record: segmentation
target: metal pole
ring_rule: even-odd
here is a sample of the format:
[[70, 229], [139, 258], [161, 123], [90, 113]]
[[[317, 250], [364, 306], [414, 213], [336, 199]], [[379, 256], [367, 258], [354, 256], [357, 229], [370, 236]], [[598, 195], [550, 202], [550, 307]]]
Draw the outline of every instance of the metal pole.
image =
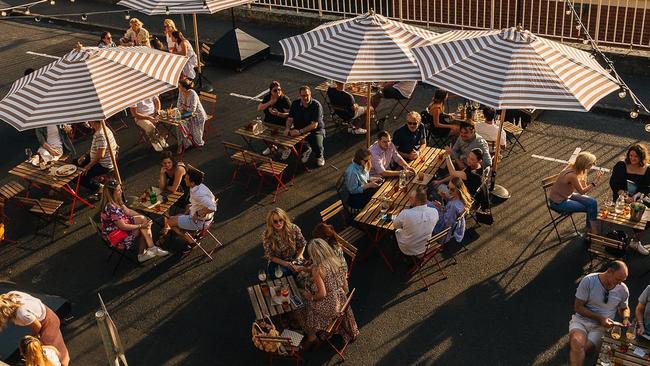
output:
[[370, 136], [371, 134], [371, 115], [370, 111], [371, 99], [371, 84], [369, 81], [367, 84], [367, 93], [366, 114], [366, 122], [367, 146], [369, 149], [371, 142]]
[[499, 198], [503, 200], [507, 200], [511, 195], [509, 191], [505, 187], [495, 184], [496, 180], [497, 170], [500, 158], [500, 144], [501, 138], [503, 131], [503, 127], [505, 120], [506, 115], [506, 111], [504, 108], [501, 112], [499, 126], [499, 130], [497, 135], [496, 142], [495, 155], [492, 164], [492, 173], [491, 171], [492, 179], [490, 189], [492, 195]]
[[115, 154], [110, 143], [110, 138], [109, 140], [106, 125], [104, 120], [101, 120], [101, 124], [105, 139], [107, 144], [107, 148], [113, 165], [115, 178], [116, 178], [117, 182], [121, 185], [122, 183], [117, 163], [115, 156]]

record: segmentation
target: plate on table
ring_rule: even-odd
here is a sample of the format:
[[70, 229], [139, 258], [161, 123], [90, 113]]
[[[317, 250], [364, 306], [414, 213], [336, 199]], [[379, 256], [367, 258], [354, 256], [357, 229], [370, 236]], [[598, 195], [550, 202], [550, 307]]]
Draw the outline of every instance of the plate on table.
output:
[[69, 176], [77, 171], [77, 166], [76, 166], [72, 164], [66, 164], [57, 168], [54, 172], [55, 175], [61, 177]]
[[423, 175], [423, 179], [421, 180], [419, 179], [419, 175], [417, 174], [414, 176], [411, 182], [412, 183], [422, 185], [426, 185], [430, 182], [433, 177], [433, 174], [424, 173]]

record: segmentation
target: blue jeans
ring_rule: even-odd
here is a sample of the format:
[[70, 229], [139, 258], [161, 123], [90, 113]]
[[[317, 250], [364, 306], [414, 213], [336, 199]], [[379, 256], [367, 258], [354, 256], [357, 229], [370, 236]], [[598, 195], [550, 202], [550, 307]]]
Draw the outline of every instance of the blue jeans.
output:
[[597, 220], [598, 208], [597, 200], [590, 196], [573, 193], [569, 198], [559, 203], [556, 203], [550, 200], [550, 207], [556, 211], [569, 213], [576, 212], [587, 212], [587, 225], [589, 226], [591, 221]]
[[305, 141], [308, 146], [303, 147], [303, 153], [307, 148], [312, 148], [314, 153], [315, 158], [319, 158], [323, 157], [324, 153], [324, 146], [323, 144], [325, 135], [324, 132], [320, 132], [316, 133], [312, 132], [311, 134], [306, 137]]

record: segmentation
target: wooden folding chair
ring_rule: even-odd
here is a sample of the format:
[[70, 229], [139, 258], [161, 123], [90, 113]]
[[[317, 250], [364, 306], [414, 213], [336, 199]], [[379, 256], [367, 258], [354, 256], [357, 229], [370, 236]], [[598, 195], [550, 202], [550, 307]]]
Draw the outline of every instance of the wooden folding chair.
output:
[[[230, 185], [234, 182], [240, 169], [248, 167], [244, 153], [245, 149], [240, 145], [224, 141], [223, 140], [223, 145], [225, 150], [225, 154], [230, 160], [233, 166], [233, 172], [231, 177]], [[249, 178], [245, 186], [248, 187], [252, 176], [249, 173]]]
[[114, 133], [128, 128], [127, 120], [130, 116], [130, 112], [126, 109], [124, 109], [112, 118], [107, 119], [106, 122], [107, 127]]
[[246, 163], [251, 165], [260, 178], [260, 182], [257, 193], [259, 195], [266, 176], [271, 176], [275, 181], [275, 190], [273, 196], [273, 202], [275, 202], [281, 187], [286, 191], [289, 191], [283, 180], [283, 174], [288, 165], [284, 163], [274, 161], [269, 157], [244, 150], [243, 153]]
[[[429, 289], [429, 284], [426, 280], [426, 276], [423, 274], [424, 266], [432, 260], [434, 260], [439, 272], [442, 274], [441, 280], [447, 279], [447, 275], [436, 256], [444, 250], [444, 241], [452, 228], [447, 228], [442, 231], [432, 236], [427, 242], [425, 252], [420, 256], [410, 256], [413, 262], [413, 266], [407, 271], [407, 274], [412, 275], [418, 275], [424, 284], [423, 290], [425, 291]], [[457, 264], [456, 258], [452, 254], [453, 264]]]
[[50, 242], [53, 242], [56, 234], [56, 226], [57, 222], [60, 218], [58, 214], [60, 209], [64, 202], [63, 201], [46, 198], [37, 199], [19, 196], [15, 196], [15, 199], [24, 206], [29, 208], [29, 212], [38, 218], [42, 224], [35, 232], [35, 235], [40, 234], [40, 230], [52, 224], [52, 231], [50, 235]]
[[[10, 221], [6, 214], [5, 208], [8, 201], [16, 196], [26, 189], [22, 184], [12, 181], [0, 187], [0, 223], [6, 231], [6, 224]], [[4, 232], [0, 239], [0, 243], [2, 242], [15, 243], [16, 241], [7, 238]]]
[[[211, 226], [212, 222], [208, 225], [203, 227], [202, 229], [194, 231], [184, 231], [184, 237], [189, 241], [193, 243], [193, 246], [198, 246], [207, 257], [212, 261], [213, 259], [212, 254], [217, 250], [223, 247], [223, 245], [209, 230]], [[208, 237], [216, 242], [216, 246], [208, 252], [203, 246], [201, 241]]]
[[526, 151], [523, 145], [520, 140], [520, 139], [523, 134], [525, 130], [521, 127], [507, 121], [504, 121], [503, 128], [506, 133], [506, 137], [509, 141], [511, 145], [506, 156], [509, 156], [516, 146], [519, 145], [524, 152]]
[[112, 257], [115, 252], [119, 257], [118, 261], [115, 266], [112, 272], [114, 276], [116, 272], [123, 259], [126, 258], [130, 262], [139, 267], [140, 263], [136, 257], [129, 255], [129, 251], [126, 247], [121, 245], [113, 246], [108, 239], [104, 236], [98, 223], [96, 223], [93, 219], [89, 217], [89, 221], [91, 226], [104, 245], [110, 252], [110, 253], [106, 260], [108, 262]]
[[625, 260], [626, 246], [623, 241], [605, 237], [590, 233], [587, 233], [587, 237], [589, 241], [589, 246], [587, 251], [590, 258], [589, 273], [594, 269], [594, 263], [597, 261], [601, 263], [616, 260]]
[[[355, 244], [364, 237], [364, 232], [356, 227], [345, 225], [341, 231], [337, 233], [337, 238], [341, 246], [344, 253], [350, 258], [348, 266], [348, 275], [350, 277], [358, 249], [353, 245]], [[326, 222], [339, 213], [344, 213], [343, 205], [341, 200], [337, 200], [336, 202], [319, 213], [323, 222]]]
[[[390, 111], [388, 112], [387, 116], [393, 116], [394, 121], [395, 120], [399, 119], [404, 112], [405, 112], [409, 105], [411, 101], [411, 98], [407, 98], [405, 99], [396, 99], [394, 104]], [[400, 107], [399, 111], [400, 112], [395, 115], [393, 115], [393, 113], [398, 107], [399, 106]]]
[[346, 203], [346, 199], [348, 195], [345, 185], [345, 174], [342, 174], [338, 179], [335, 185], [335, 188], [342, 204], [346, 218], [351, 218], [353, 221], [356, 216], [362, 209], [356, 209], [351, 207]]
[[215, 94], [202, 91], [199, 94], [199, 98], [201, 102], [207, 104], [208, 106], [206, 109], [207, 115], [204, 126], [204, 135], [208, 136], [213, 133], [218, 135], [216, 126], [214, 125], [216, 117], [217, 97]]
[[[548, 211], [551, 218], [551, 221], [538, 230], [538, 234], [551, 225], [552, 225], [557, 235], [558, 239], [561, 244], [562, 238], [559, 233], [557, 227], [560, 223], [568, 218], [570, 219], [574, 227], [575, 233], [578, 233], [578, 230], [572, 217], [573, 212], [566, 212], [560, 211], [553, 209], [550, 205], [550, 201], [548, 197], [548, 190], [555, 182], [559, 174], [555, 174], [555, 175], [544, 178], [541, 182], [542, 189], [543, 189], [546, 207]], [[554, 211], [556, 215], [553, 214]]]
[[356, 290], [357, 289], [352, 289], [349, 294], [344, 304], [340, 310], [338, 315], [328, 326], [325, 332], [325, 340], [330, 346], [338, 355], [340, 357], [341, 361], [345, 361], [344, 353], [350, 341], [343, 341], [342, 347], [336, 347], [332, 342], [332, 337], [339, 333], [344, 321], [348, 310], [350, 306], [351, 300]]
[[262, 341], [269, 342], [277, 342], [281, 348], [274, 352], [265, 352], [268, 356], [268, 364], [272, 365], [273, 358], [278, 358], [287, 359], [295, 361], [295, 364], [298, 365], [305, 360], [300, 356], [299, 351], [299, 347], [292, 346], [290, 338], [272, 336], [254, 335], [255, 339]]

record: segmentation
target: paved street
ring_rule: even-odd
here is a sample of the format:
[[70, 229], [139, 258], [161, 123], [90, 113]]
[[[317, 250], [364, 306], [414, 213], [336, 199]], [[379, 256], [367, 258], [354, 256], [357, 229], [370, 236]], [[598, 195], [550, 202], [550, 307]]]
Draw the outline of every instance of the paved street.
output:
[[[91, 230], [87, 218], [97, 212], [83, 208], [64, 236], [52, 244], [31, 237], [36, 222], [15, 206], [8, 211], [15, 218], [8, 227], [8, 236], [20, 240], [18, 244], [0, 246], [0, 279], [15, 282], [22, 290], [60, 295], [72, 301], [74, 319], [62, 330], [75, 365], [100, 365], [106, 362], [93, 314], [98, 307], [96, 292], [102, 295], [122, 337], [130, 365], [209, 365], [262, 364], [266, 358], [251, 345], [250, 328], [254, 316], [246, 290], [264, 264], [260, 237], [266, 212], [276, 206], [286, 209], [308, 238], [323, 209], [337, 199], [333, 185], [350, 161], [355, 149], [364, 143], [364, 138], [341, 134], [330, 128], [325, 144], [326, 166], [298, 176], [294, 185], [273, 204], [268, 190], [259, 198], [243, 187], [228, 185], [231, 168], [220, 141], [244, 143], [233, 131], [255, 116], [255, 102], [231, 96], [230, 92], [253, 97], [268, 87], [269, 80], [278, 79], [293, 99], [300, 84], [315, 85], [322, 80], [269, 60], [241, 72], [209, 67], [206, 72], [218, 95], [217, 124], [222, 134], [208, 138], [204, 150], [188, 152], [186, 161], [207, 173], [207, 184], [221, 200], [213, 231], [226, 246], [211, 263], [195, 251], [188, 256], [176, 254], [135, 267], [125, 262], [113, 278], [111, 264], [104, 262], [108, 253]], [[567, 160], [576, 147], [596, 153], [599, 166], [611, 168], [630, 143], [650, 141], [642, 123], [593, 113], [546, 112], [526, 130], [522, 140], [527, 152], [518, 149], [502, 162], [498, 182], [512, 191], [512, 198], [494, 208], [495, 224], [468, 231], [468, 251], [456, 253], [458, 264], [447, 268], [449, 278], [432, 286], [428, 292], [418, 292], [421, 284], [405, 277], [406, 266], [398, 264], [396, 273], [390, 273], [376, 254], [356, 266], [349, 285], [357, 290], [352, 306], [362, 334], [347, 350], [349, 365], [560, 365], [568, 363], [567, 331], [576, 285], [589, 261], [580, 240], [558, 244], [554, 232], [535, 233], [549, 220], [539, 180], [562, 169], [561, 163], [535, 158], [531, 154]], [[1, 21], [0, 28], [0, 95], [4, 94], [26, 67], [40, 67], [52, 61], [44, 57], [28, 55], [28, 51], [61, 56], [81, 39], [89, 44], [99, 36], [41, 24]], [[159, 157], [151, 148], [137, 143], [137, 128], [132, 126], [115, 134], [121, 147], [119, 163], [127, 194], [137, 194], [157, 181]], [[25, 146], [37, 147], [32, 132], [19, 133], [4, 124], [0, 128], [1, 183], [14, 179], [5, 173], [23, 159]], [[650, 276], [638, 278], [650, 265], [650, 259], [629, 253], [631, 306], [650, 280]], [[305, 355], [310, 365], [335, 364], [338, 360], [326, 346]], [[410, 107], [423, 110], [433, 94], [433, 87], [420, 85]], [[386, 239], [382, 246], [392, 258], [398, 253], [394, 243]], [[605, 183], [595, 193], [602, 200], [610, 194]], [[87, 138], [76, 145], [80, 152], [89, 147]], [[368, 246], [365, 242], [359, 245], [361, 252]], [[579, 216], [579, 225], [584, 225], [584, 216]]]

